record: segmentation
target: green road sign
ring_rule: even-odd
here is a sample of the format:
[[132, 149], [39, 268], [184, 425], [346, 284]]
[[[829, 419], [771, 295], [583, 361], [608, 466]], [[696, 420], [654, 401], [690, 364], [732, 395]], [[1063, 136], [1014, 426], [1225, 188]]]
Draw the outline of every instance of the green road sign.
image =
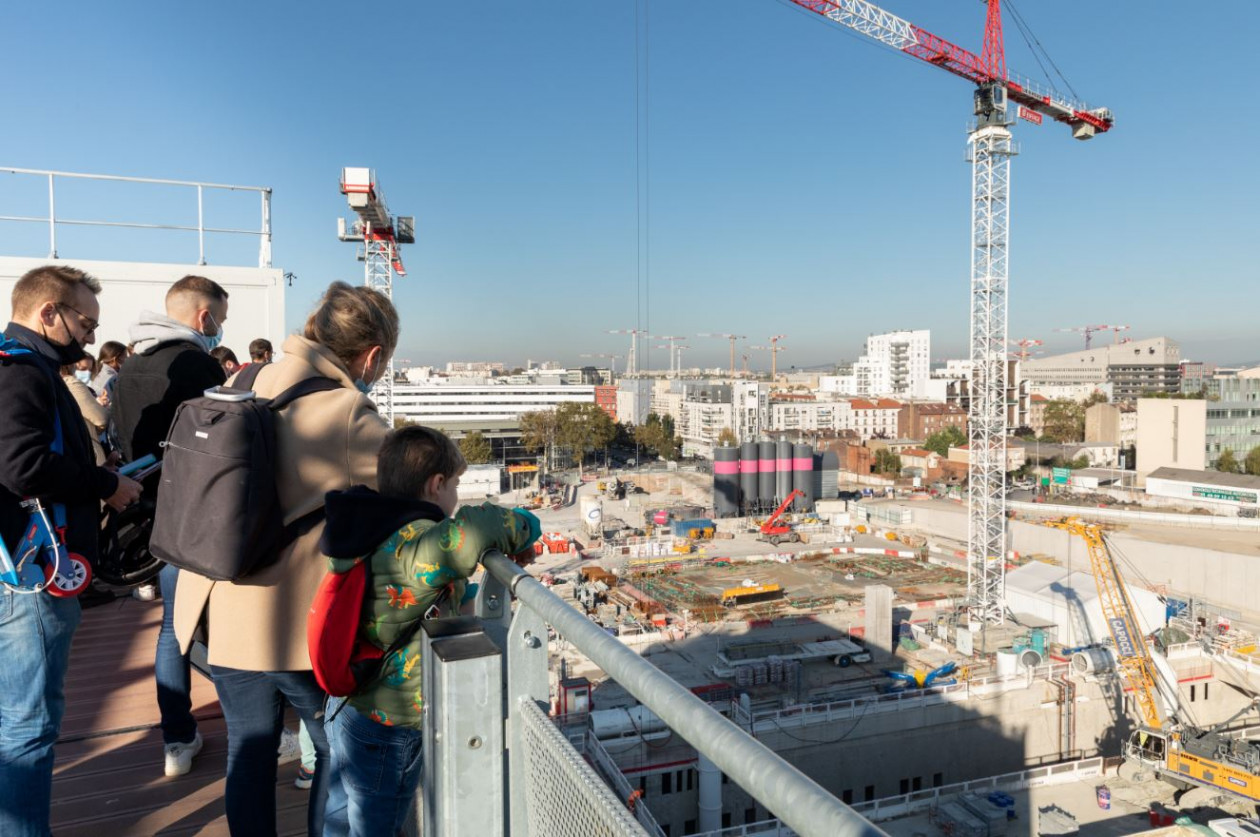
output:
[[1069, 481], [1071, 473], [1071, 470], [1067, 468], [1057, 468], [1053, 468], [1053, 480], [1055, 484], [1066, 485]]

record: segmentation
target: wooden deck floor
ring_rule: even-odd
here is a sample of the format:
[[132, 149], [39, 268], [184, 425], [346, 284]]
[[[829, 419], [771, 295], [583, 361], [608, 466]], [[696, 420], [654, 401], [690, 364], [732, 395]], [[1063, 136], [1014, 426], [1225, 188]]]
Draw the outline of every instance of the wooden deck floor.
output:
[[[193, 675], [193, 710], [206, 743], [188, 775], [170, 780], [163, 775], [163, 756], [152, 661], [162, 612], [161, 602], [142, 602], [126, 598], [86, 610], [74, 641], [66, 687], [67, 706], [56, 754], [51, 825], [57, 837], [148, 837], [152, 835], [200, 835], [228, 837], [222, 797], [226, 762], [226, 731], [212, 683], [195, 671]], [[277, 795], [279, 834], [304, 834], [308, 793], [293, 786], [297, 762], [280, 766]]]

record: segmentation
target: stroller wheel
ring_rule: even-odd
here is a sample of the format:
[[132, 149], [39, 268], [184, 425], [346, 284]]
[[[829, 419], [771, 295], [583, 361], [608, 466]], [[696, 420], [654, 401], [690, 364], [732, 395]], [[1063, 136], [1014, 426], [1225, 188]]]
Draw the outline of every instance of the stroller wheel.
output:
[[45, 589], [53, 596], [65, 598], [74, 597], [86, 590], [91, 581], [92, 574], [90, 566], [86, 560], [77, 554], [70, 553], [65, 561], [61, 561], [60, 572], [56, 571], [53, 564], [46, 565], [45, 576], [48, 585]]

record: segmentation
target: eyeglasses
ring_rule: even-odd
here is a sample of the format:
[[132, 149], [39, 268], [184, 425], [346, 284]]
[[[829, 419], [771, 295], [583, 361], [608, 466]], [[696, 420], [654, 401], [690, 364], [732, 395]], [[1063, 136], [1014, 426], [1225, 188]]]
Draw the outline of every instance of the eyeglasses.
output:
[[92, 319], [68, 304], [64, 303], [59, 303], [59, 307], [68, 309], [80, 317], [86, 334], [94, 333], [100, 325], [99, 320]]

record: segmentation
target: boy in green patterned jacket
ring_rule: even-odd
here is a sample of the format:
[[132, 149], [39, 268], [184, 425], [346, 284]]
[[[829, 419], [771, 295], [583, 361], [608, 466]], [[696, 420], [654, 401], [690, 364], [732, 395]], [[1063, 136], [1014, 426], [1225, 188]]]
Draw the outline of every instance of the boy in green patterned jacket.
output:
[[[320, 545], [334, 572], [345, 572], [365, 555], [370, 563], [370, 588], [363, 604], [360, 636], [385, 650], [414, 622], [434, 613], [454, 614], [465, 596], [466, 582], [486, 549], [496, 548], [511, 556], [529, 547], [541, 534], [537, 518], [525, 510], [500, 508], [489, 503], [456, 511], [458, 482], [467, 465], [455, 444], [442, 433], [422, 426], [407, 426], [391, 434], [378, 454], [378, 492], [362, 486], [326, 495], [326, 525]], [[419, 631], [413, 637], [384, 660], [380, 673], [342, 707], [334, 698], [329, 706], [327, 730], [332, 754], [332, 770], [324, 835], [396, 835], [403, 826], [421, 777], [422, 704]]]

